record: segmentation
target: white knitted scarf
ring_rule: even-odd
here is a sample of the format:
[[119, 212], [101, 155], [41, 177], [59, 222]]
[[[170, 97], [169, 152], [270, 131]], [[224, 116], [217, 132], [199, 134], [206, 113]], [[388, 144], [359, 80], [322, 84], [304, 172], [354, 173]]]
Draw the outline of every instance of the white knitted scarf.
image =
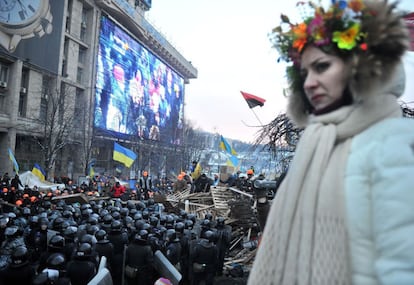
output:
[[362, 103], [344, 107], [325, 115], [311, 116], [310, 122], [304, 132], [297, 147], [294, 159], [272, 205], [260, 245], [249, 278], [248, 284], [272, 285], [343, 285], [350, 284], [348, 242], [345, 215], [344, 182], [345, 170], [352, 137], [385, 118], [401, 116], [401, 110], [394, 95], [378, 95], [364, 99]]

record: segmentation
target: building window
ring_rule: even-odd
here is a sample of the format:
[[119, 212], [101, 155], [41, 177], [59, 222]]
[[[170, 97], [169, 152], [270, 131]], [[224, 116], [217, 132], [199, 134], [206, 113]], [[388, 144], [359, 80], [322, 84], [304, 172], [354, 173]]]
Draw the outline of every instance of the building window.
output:
[[82, 67], [78, 67], [77, 70], [77, 83], [82, 84], [83, 82], [83, 69]]
[[90, 9], [87, 9], [84, 5], [82, 12], [82, 18], [80, 32], [80, 38], [82, 41], [86, 41], [87, 32], [88, 18], [88, 13]]
[[73, 123], [74, 121], [74, 127], [78, 127], [83, 126], [84, 118], [84, 112], [85, 104], [84, 91], [81, 89], [77, 88], [76, 91], [75, 105], [74, 112], [74, 118]]
[[66, 32], [69, 33], [70, 33], [71, 24], [72, 12], [71, 14], [72, 8], [72, 0], [69, 0], [67, 6], [66, 24]]
[[41, 96], [40, 109], [40, 114], [39, 118], [42, 122], [46, 122], [47, 118], [47, 108], [48, 100], [47, 102], [47, 97], [46, 95], [42, 97]]
[[63, 56], [62, 65], [62, 70], [61, 74], [63, 77], [67, 77], [67, 61], [68, 57], [69, 41], [65, 39], [64, 44]]
[[60, 88], [60, 94], [58, 94], [57, 102], [58, 106], [57, 105], [58, 115], [58, 123], [61, 125], [66, 124], [65, 119], [65, 98], [70, 95], [68, 94], [69, 90], [67, 86], [64, 82], [62, 82]]
[[8, 76], [9, 71], [9, 67], [7, 65], [0, 63], [0, 88], [7, 88]]
[[86, 57], [87, 49], [81, 46], [79, 46], [78, 58], [78, 62], [83, 65], [84, 63], [85, 65]]
[[18, 115], [22, 117], [25, 117], [26, 115], [27, 101], [27, 90], [29, 78], [29, 70], [27, 69], [23, 69], [22, 73], [21, 82], [20, 92], [19, 96], [19, 100]]
[[48, 106], [48, 102], [51, 91], [51, 77], [47, 76], [43, 76], [42, 81], [42, 90], [40, 103], [40, 107], [39, 118], [42, 122], [46, 123], [47, 119]]

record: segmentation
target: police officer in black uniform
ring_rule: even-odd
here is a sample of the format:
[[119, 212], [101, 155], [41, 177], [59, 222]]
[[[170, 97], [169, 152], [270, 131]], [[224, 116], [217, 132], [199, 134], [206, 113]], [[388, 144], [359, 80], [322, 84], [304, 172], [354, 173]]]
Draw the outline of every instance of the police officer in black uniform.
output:
[[134, 239], [127, 249], [126, 252], [125, 264], [131, 267], [136, 269], [136, 277], [126, 276], [128, 284], [145, 285], [149, 285], [153, 284], [153, 272], [152, 267], [154, 259], [153, 252], [150, 246], [147, 241], [148, 237], [148, 231], [144, 230], [140, 230], [138, 234], [135, 235]]
[[218, 251], [217, 247], [214, 243], [215, 238], [215, 233], [210, 230], [206, 230], [203, 234], [198, 242], [195, 246], [192, 252], [190, 257], [190, 261], [192, 265], [192, 285], [199, 285], [204, 281], [206, 285], [213, 285], [217, 267]]
[[13, 251], [11, 258], [11, 262], [9, 266], [5, 270], [1, 272], [0, 279], [0, 284], [4, 285], [9, 284], [29, 285], [32, 284], [32, 280], [35, 274], [35, 272], [31, 265], [29, 261], [29, 254], [28, 249], [24, 246], [19, 246]]
[[105, 256], [107, 260], [107, 266], [111, 272], [111, 264], [113, 260], [114, 252], [114, 247], [112, 243], [107, 239], [107, 234], [105, 230], [99, 230], [95, 235], [97, 242], [95, 246], [95, 250], [98, 254], [101, 259], [103, 255], [104, 256]]
[[114, 248], [114, 254], [113, 259], [111, 264], [112, 272], [112, 276], [115, 284], [121, 284], [123, 270], [122, 266], [124, 255], [124, 248], [128, 243], [128, 236], [126, 232], [122, 231], [122, 222], [119, 220], [114, 220], [111, 225], [111, 230], [108, 236], [108, 240], [113, 244]]
[[[88, 283], [95, 275], [97, 271], [94, 263], [90, 260], [90, 255], [92, 252], [92, 248], [90, 244], [86, 243], [81, 243], [79, 246], [76, 254], [73, 258], [67, 265], [67, 277], [69, 277], [72, 285], [83, 285]], [[120, 284], [119, 282], [114, 284]]]

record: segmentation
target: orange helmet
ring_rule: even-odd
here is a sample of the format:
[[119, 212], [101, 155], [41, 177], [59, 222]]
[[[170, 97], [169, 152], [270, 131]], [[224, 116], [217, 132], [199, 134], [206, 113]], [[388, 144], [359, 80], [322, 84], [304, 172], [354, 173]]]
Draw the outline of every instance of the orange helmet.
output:
[[247, 171], [247, 175], [253, 175], [254, 174], [252, 169], [248, 169]]
[[183, 179], [183, 175], [181, 174], [180, 173], [177, 177], [178, 180], [182, 180]]

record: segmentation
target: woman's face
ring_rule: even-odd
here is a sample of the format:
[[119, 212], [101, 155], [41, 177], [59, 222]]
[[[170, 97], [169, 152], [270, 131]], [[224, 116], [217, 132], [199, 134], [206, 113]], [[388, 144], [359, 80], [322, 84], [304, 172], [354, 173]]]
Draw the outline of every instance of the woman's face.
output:
[[301, 75], [304, 81], [304, 90], [307, 98], [316, 111], [320, 110], [332, 104], [341, 98], [348, 83], [349, 73], [349, 69], [347, 65], [340, 57], [328, 54], [318, 48], [313, 46], [309, 46], [304, 51], [301, 58]]

